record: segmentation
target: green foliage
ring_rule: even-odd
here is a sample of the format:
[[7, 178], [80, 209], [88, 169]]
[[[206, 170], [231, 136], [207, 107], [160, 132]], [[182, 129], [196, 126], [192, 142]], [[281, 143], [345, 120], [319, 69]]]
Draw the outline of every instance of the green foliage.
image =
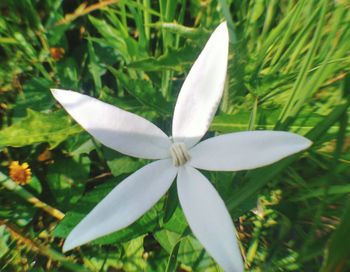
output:
[[27, 116], [19, 120], [14, 124], [6, 128], [3, 128], [0, 132], [0, 147], [10, 146], [15, 147], [21, 147], [34, 144], [46, 142], [50, 144], [51, 148], [55, 147], [72, 135], [76, 134], [82, 131], [77, 125], [73, 125], [69, 117], [62, 111], [58, 111], [54, 113], [41, 113], [28, 109]]
[[[32, 171], [32, 182], [22, 188], [21, 193], [11, 190], [0, 181], [0, 271], [220, 271], [220, 269], [193, 236], [180, 207], [174, 185], [154, 207], [132, 225], [65, 254], [60, 253], [63, 240], [71, 230], [98, 202], [126, 177], [148, 162], [125, 156], [100, 145], [66, 114], [52, 98], [49, 88], [66, 88], [90, 95], [146, 118], [156, 124], [170, 135], [172, 111], [183, 80], [212, 30], [223, 20], [228, 21], [230, 36], [230, 55], [226, 90], [219, 110], [211, 126], [209, 134], [218, 134], [244, 130], [273, 129], [291, 131], [306, 136], [314, 142], [309, 152], [296, 155], [264, 168], [234, 173], [212, 173], [209, 177], [227, 205], [235, 223], [247, 271], [349, 271], [349, 200], [350, 129], [348, 123], [350, 100], [350, 42], [350, 7], [348, 1], [271, 0], [247, 1], [218, 0], [210, 1], [148, 1], [89, 1], [81, 4], [77, 1], [18, 1], [5, 0], [0, 3], [0, 175], [8, 177], [8, 165], [12, 161], [28, 162]], [[66, 214], [60, 221], [44, 208], [42, 203]], [[41, 202], [34, 204], [28, 200], [33, 196]]]
[[344, 243], [344, 237], [348, 236], [348, 232], [350, 225], [350, 203], [348, 199], [345, 208], [345, 212], [341, 218], [341, 222], [331, 237], [328, 244], [326, 248], [326, 257], [321, 271], [327, 272], [328, 271], [341, 271], [345, 269], [349, 266], [350, 251], [350, 247], [348, 243]]

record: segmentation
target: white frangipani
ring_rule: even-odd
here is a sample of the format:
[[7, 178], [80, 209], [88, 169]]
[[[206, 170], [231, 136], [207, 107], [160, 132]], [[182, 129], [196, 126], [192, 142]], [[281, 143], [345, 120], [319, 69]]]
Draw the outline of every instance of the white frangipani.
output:
[[214, 137], [198, 143], [206, 132], [216, 111], [223, 92], [227, 67], [229, 38], [226, 23], [222, 22], [214, 31], [200, 55], [192, 67], [180, 91], [174, 113], [171, 139], [155, 125], [141, 117], [100, 101], [94, 98], [71, 91], [52, 89], [53, 95], [74, 119], [95, 138], [105, 145], [124, 154], [136, 157], [157, 160], [136, 171], [117, 186], [75, 227], [66, 239], [63, 250], [67, 251], [95, 239], [126, 227], [134, 222], [152, 207], [167, 192], [176, 176], [179, 201], [192, 231], [208, 252], [225, 271], [243, 271], [243, 263], [235, 235], [234, 225], [222, 199], [209, 181], [195, 168], [218, 171], [232, 171], [252, 169], [273, 163], [285, 157], [308, 148], [312, 144], [308, 139], [292, 133], [277, 131], [252, 131], [232, 133]]

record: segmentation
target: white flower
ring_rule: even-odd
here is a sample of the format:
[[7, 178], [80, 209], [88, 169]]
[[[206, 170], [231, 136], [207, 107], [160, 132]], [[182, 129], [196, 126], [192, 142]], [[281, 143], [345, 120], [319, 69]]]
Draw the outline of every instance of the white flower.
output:
[[232, 171], [252, 169], [272, 163], [309, 147], [311, 143], [308, 139], [292, 133], [275, 131], [251, 131], [234, 133], [213, 137], [198, 143], [206, 132], [216, 111], [222, 96], [227, 68], [229, 38], [225, 21], [214, 31], [203, 50], [191, 69], [180, 91], [174, 113], [171, 139], [155, 125], [141, 117], [77, 92], [53, 89], [52, 92], [54, 96], [74, 119], [95, 138], [105, 145], [124, 154], [136, 157], [157, 160], [141, 168], [118, 185], [75, 227], [66, 239], [63, 250], [66, 251], [100, 237], [129, 226], [153, 206], [167, 192], [176, 176], [179, 201], [193, 233], [210, 254], [225, 271], [243, 271], [243, 263], [235, 236], [234, 225], [222, 199], [209, 181], [197, 169], [220, 171]]

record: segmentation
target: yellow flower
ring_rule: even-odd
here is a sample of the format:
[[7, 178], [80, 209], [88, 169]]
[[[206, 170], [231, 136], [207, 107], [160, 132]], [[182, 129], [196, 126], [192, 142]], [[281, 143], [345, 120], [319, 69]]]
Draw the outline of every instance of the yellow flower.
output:
[[9, 166], [9, 175], [12, 180], [21, 185], [23, 185], [28, 184], [31, 180], [32, 175], [31, 170], [29, 167], [28, 163], [25, 162], [21, 164], [20, 165], [18, 161], [13, 161]]

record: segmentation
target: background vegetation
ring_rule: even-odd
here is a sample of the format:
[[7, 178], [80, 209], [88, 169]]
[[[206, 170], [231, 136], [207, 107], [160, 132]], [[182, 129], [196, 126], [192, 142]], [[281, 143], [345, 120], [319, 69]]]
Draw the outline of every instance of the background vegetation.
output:
[[[350, 3], [346, 0], [264, 0], [248, 1], [232, 0], [194, 1], [108, 0], [103, 1], [53, 0], [2, 0], [0, 4], [0, 262], [0, 271], [192, 271], [216, 271], [220, 270], [190, 233], [173, 189], [153, 208], [132, 226], [62, 255], [61, 250], [63, 240], [72, 228], [103, 196], [128, 175], [146, 163], [120, 154], [100, 145], [78, 126], [53, 99], [49, 87], [57, 87], [80, 91], [145, 117], [158, 125], [169, 134], [173, 107], [182, 82], [212, 30], [223, 20], [228, 20], [231, 38], [227, 90], [209, 134], [258, 129], [274, 129], [292, 131], [307, 137], [315, 143], [310, 150], [267, 167], [251, 171], [208, 174], [229, 208], [237, 229], [247, 271], [350, 271], [350, 247], [349, 239], [350, 219], [350, 144], [348, 120], [350, 100]], [[32, 180], [23, 187], [10, 178], [9, 167], [12, 161], [27, 162], [32, 173]]]

